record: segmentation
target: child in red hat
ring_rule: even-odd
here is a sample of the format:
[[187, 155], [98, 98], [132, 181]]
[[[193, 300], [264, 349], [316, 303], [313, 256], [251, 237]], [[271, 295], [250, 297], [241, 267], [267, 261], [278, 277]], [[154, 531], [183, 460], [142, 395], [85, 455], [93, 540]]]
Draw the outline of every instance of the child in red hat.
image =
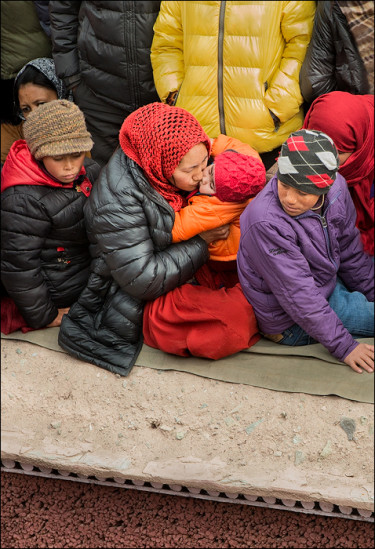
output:
[[232, 261], [236, 259], [240, 237], [239, 217], [248, 204], [264, 186], [266, 182], [266, 175], [265, 168], [261, 160], [252, 155], [243, 154], [234, 150], [226, 150], [215, 157], [215, 161], [204, 169], [202, 179], [197, 190], [188, 197], [188, 205], [175, 213], [175, 220], [172, 232], [173, 243], [189, 239], [203, 232], [230, 223], [230, 232], [227, 240], [219, 240], [209, 245], [210, 259], [216, 261]]

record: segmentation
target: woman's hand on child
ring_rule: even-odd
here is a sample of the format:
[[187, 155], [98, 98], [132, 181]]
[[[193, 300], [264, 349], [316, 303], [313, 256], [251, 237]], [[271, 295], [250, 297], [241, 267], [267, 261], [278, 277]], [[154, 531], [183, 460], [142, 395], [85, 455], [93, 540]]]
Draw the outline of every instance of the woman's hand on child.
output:
[[54, 321], [47, 325], [47, 327], [59, 327], [61, 324], [62, 318], [64, 314], [68, 314], [70, 308], [69, 307], [67, 308], [58, 309], [58, 314]]
[[207, 244], [210, 244], [218, 240], [225, 240], [229, 235], [229, 224], [227, 224], [220, 227], [206, 231], [200, 233], [199, 236], [206, 241]]
[[354, 371], [358, 373], [362, 373], [362, 368], [366, 371], [370, 373], [374, 373], [374, 346], [362, 343], [359, 343], [357, 347], [350, 353], [346, 357], [343, 362], [351, 367]]

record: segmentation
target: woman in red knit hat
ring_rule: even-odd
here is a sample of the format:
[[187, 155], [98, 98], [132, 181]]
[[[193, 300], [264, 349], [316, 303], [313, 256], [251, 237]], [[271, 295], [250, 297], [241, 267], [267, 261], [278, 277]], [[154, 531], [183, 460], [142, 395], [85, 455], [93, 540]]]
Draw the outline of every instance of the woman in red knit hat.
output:
[[[172, 243], [172, 231], [176, 213], [186, 206], [188, 195], [198, 187], [211, 152], [211, 141], [193, 115], [184, 109], [153, 102], [128, 115], [119, 133], [120, 146], [100, 174], [85, 208], [85, 216], [92, 254], [91, 273], [87, 286], [61, 323], [59, 344], [72, 355], [121, 375], [127, 375], [135, 363], [143, 342], [166, 352], [184, 356], [198, 356], [216, 359], [235, 353], [251, 346], [260, 338], [252, 308], [245, 298], [238, 283], [231, 287], [221, 287], [220, 276], [212, 276], [206, 264], [209, 258], [208, 245], [214, 241], [227, 238], [229, 231], [228, 225], [207, 231], [179, 243]], [[199, 281], [198, 285], [189, 283], [193, 277]]]

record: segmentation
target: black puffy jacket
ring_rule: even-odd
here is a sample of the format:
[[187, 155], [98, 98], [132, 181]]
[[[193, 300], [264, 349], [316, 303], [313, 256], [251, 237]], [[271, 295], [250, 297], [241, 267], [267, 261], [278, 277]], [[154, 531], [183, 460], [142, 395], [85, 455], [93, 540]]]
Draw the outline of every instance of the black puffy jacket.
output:
[[346, 18], [342, 12], [337, 1], [318, 1], [312, 37], [300, 73], [300, 82], [301, 92], [306, 102], [310, 104], [320, 95], [334, 91], [343, 91], [355, 94], [367, 94], [369, 89], [366, 70], [353, 37], [350, 31]]
[[[73, 188], [56, 188], [44, 185], [16, 184], [5, 189], [1, 195], [1, 281], [8, 294], [15, 302], [28, 326], [36, 329], [44, 327], [56, 318], [59, 308], [69, 307], [74, 303], [85, 286], [89, 275], [89, 268], [91, 259], [83, 212], [83, 207], [87, 199], [83, 192], [77, 192], [78, 181]], [[92, 182], [97, 175], [99, 167], [91, 160], [87, 159], [87, 173]], [[12, 177], [11, 171], [7, 173], [7, 160], [3, 168], [2, 177]], [[31, 173], [25, 165], [25, 178]]]
[[160, 1], [52, 1], [49, 5], [53, 54], [57, 75], [71, 88], [82, 79], [98, 98], [126, 112], [130, 112], [146, 104], [159, 100], [154, 86], [150, 55], [150, 50], [153, 37], [153, 25], [159, 12]]
[[174, 221], [174, 210], [157, 191], [152, 188], [137, 164], [118, 149], [103, 169], [85, 206], [86, 223], [93, 259], [88, 283], [77, 301], [63, 319], [59, 335], [59, 344], [72, 355], [80, 359], [97, 365], [117, 374], [127, 375], [134, 364], [142, 345], [142, 322], [144, 302], [153, 300], [187, 282], [208, 259], [208, 248], [206, 242], [198, 236], [180, 243], [172, 244], [172, 229]]

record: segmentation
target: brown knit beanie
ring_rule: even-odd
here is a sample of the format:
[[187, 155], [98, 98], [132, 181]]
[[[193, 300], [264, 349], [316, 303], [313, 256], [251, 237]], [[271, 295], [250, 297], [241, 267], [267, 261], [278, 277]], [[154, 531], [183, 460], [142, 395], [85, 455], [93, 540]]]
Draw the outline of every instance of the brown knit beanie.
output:
[[81, 152], [86, 152], [91, 150], [93, 146], [93, 142], [90, 134], [87, 130], [83, 113], [76, 104], [67, 100], [54, 100], [41, 105], [36, 109], [30, 113], [25, 122], [23, 128], [24, 137], [32, 155], [38, 160], [48, 156], [55, 156]]

